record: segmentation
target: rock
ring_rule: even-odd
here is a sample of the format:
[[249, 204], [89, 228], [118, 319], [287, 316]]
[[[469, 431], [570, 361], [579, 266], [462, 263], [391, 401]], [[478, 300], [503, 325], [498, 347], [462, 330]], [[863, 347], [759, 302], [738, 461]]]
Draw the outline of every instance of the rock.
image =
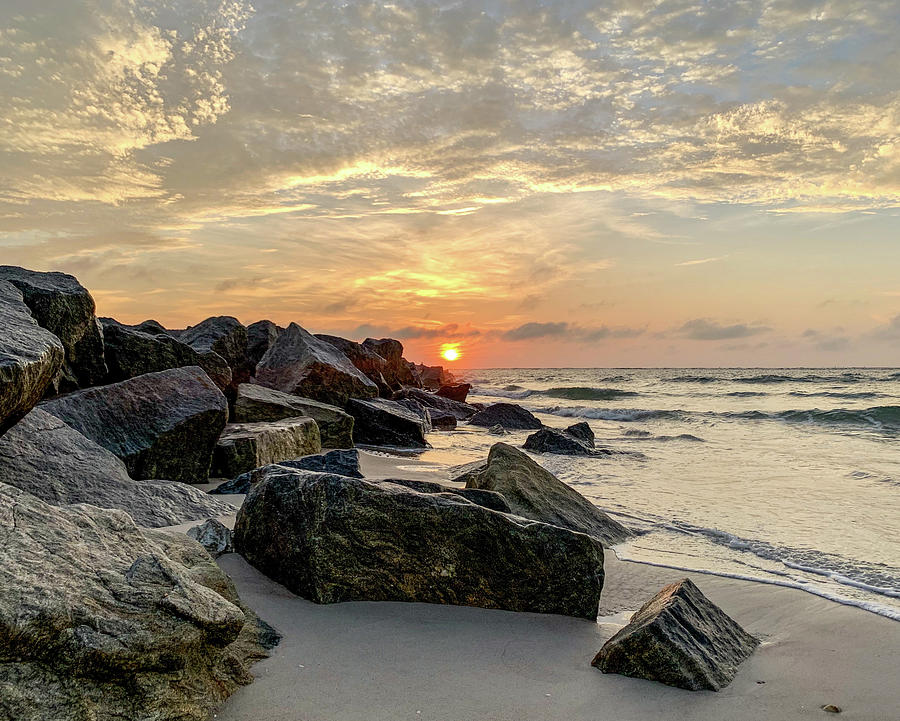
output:
[[102, 332], [95, 315], [95, 304], [89, 292], [71, 275], [55, 272], [37, 272], [14, 266], [0, 266], [0, 281], [8, 281], [20, 290], [27, 305], [38, 324], [60, 338], [65, 351], [65, 362], [60, 376], [56, 382], [58, 392], [95, 385], [103, 382], [108, 372], [105, 364]]
[[837, 714], [842, 713], [842, 709], [834, 704], [828, 704], [822, 706], [822, 710], [829, 713], [833, 713]]
[[111, 318], [100, 318], [104, 334], [107, 366], [109, 370], [107, 382], [117, 382], [148, 373], [189, 366], [201, 366], [222, 391], [232, 386], [232, 372], [226, 360], [213, 351], [200, 353], [170, 335], [154, 321], [146, 321], [138, 326], [128, 326], [120, 323]]
[[430, 409], [452, 414], [458, 420], [465, 420], [471, 418], [477, 411], [473, 406], [443, 397], [422, 389], [405, 387], [393, 395], [394, 400], [406, 399], [415, 401]]
[[247, 344], [246, 355], [251, 367], [253, 371], [268, 349], [272, 347], [277, 340], [282, 330], [274, 322], [267, 320], [261, 320], [252, 324], [247, 327]]
[[753, 653], [759, 642], [701, 593], [688, 578], [667, 586], [633, 615], [629, 623], [605, 643], [591, 664], [605, 672], [658, 681], [665, 684], [691, 690], [707, 689], [716, 691], [730, 684], [742, 662]]
[[467, 483], [470, 477], [485, 470], [487, 466], [487, 460], [479, 460], [455, 466], [449, 469], [449, 480], [453, 483]]
[[354, 441], [358, 444], [381, 445], [423, 448], [428, 447], [425, 437], [426, 427], [421, 417], [396, 402], [380, 398], [364, 400], [351, 399], [347, 406], [347, 410], [354, 418]]
[[136, 479], [162, 479], [201, 483], [207, 480], [216, 443], [227, 419], [227, 403], [224, 396], [201, 368], [194, 366], [147, 374], [114, 384], [83, 390], [42, 403], [39, 407], [61, 419], [70, 426], [123, 460], [130, 475]]
[[[300, 470], [323, 472], [357, 478], [364, 478], [359, 469], [359, 454], [357, 449], [347, 449], [345, 450], [333, 450], [326, 453], [307, 456], [291, 460], [282, 461], [274, 465]], [[270, 466], [264, 466], [242, 474], [210, 491], [213, 494], [245, 494], [249, 492], [250, 488], [267, 474]]]
[[456, 384], [449, 384], [443, 385], [436, 391], [437, 395], [443, 397], [462, 403], [464, 403], [471, 388], [471, 385], [467, 383], [458, 383]]
[[492, 435], [502, 436], [509, 435], [509, 433], [501, 424], [497, 424], [488, 428], [488, 433]]
[[476, 489], [458, 488], [427, 481], [395, 479], [386, 479], [387, 482], [403, 486], [422, 493], [449, 493], [457, 495], [486, 508], [503, 513], [510, 513], [511, 509], [501, 494], [491, 491]]
[[0, 435], [26, 415], [43, 396], [50, 383], [56, 378], [64, 362], [64, 349], [60, 340], [49, 331], [40, 327], [34, 319], [18, 288], [7, 282], [0, 280]]
[[541, 422], [530, 412], [518, 405], [509, 403], [497, 403], [477, 412], [470, 418], [469, 423], [472, 425], [490, 428], [498, 424], [508, 430], [536, 430], [543, 427]]
[[496, 491], [502, 494], [515, 514], [591, 535], [609, 546], [618, 543], [633, 535], [629, 530], [614, 520], [573, 489], [558, 479], [535, 462], [523, 452], [504, 443], [497, 443], [491, 448], [486, 467], [482, 472], [471, 475], [466, 482], [466, 487]]
[[169, 526], [234, 512], [233, 508], [184, 483], [160, 480], [133, 481], [121, 460], [56, 417], [36, 407], [0, 439], [0, 477], [5, 483], [25, 491], [46, 502], [57, 506], [78, 503], [86, 503], [97, 507], [122, 510], [129, 514], [138, 525], [149, 527]]
[[314, 419], [306, 417], [297, 417], [274, 421], [227, 425], [221, 435], [214, 454], [212, 474], [217, 477], [231, 478], [259, 467], [319, 452], [321, 448], [319, 429]]
[[349, 448], [353, 446], [353, 417], [338, 407], [253, 384], [242, 384], [238, 387], [234, 410], [234, 421], [242, 423], [279, 420], [292, 417], [305, 416], [313, 418], [319, 427], [322, 446], [326, 448]]
[[187, 535], [202, 545], [214, 559], [224, 554], [233, 552], [232, 531], [218, 520], [211, 518], [200, 525], [194, 526], [187, 531]]
[[538, 453], [548, 453], [586, 456], [609, 455], [613, 452], [608, 449], [596, 449], [594, 445], [594, 435], [587, 423], [579, 423], [563, 430], [552, 428], [544, 428], [528, 436], [522, 448]]
[[353, 341], [336, 336], [321, 334], [317, 333], [315, 337], [333, 346], [341, 352], [356, 368], [377, 385], [381, 397], [391, 398], [393, 390], [384, 374], [387, 370], [387, 361], [375, 352], [364, 346]]
[[335, 347], [315, 337], [296, 324], [292, 322], [261, 360], [256, 369], [256, 382], [260, 385], [326, 403], [343, 407], [350, 398], [367, 398], [378, 396], [378, 386], [360, 371]]
[[439, 390], [442, 386], [450, 384], [454, 381], [453, 375], [446, 371], [440, 366], [433, 366], [417, 365], [416, 367], [423, 387], [435, 391]]
[[237, 516], [234, 539], [236, 550], [258, 569], [296, 593], [317, 603], [363, 600], [440, 603], [570, 615], [591, 619], [596, 618], [603, 581], [603, 551], [600, 543], [586, 535], [492, 511], [451, 493], [421, 493], [387, 481], [371, 481], [272, 466], [264, 479], [251, 490]]
[[393, 387], [407, 385], [421, 387], [421, 380], [411, 367], [410, 363], [403, 358], [403, 344], [393, 339], [379, 339], [367, 338], [361, 345], [365, 348], [376, 353], [386, 361], [386, 366], [382, 371], [389, 386]]
[[453, 430], [457, 428], [457, 420], [456, 416], [450, 413], [434, 409], [429, 411], [431, 423], [433, 428], [439, 430]]
[[417, 401], [410, 399], [402, 398], [390, 402], [409, 411], [420, 419], [423, 425], [425, 432], [430, 432], [433, 428], [430, 409]]
[[235, 318], [228, 315], [209, 318], [184, 330], [179, 336], [179, 340], [201, 354], [216, 354], [225, 360], [232, 372], [232, 389], [236, 389], [237, 385], [249, 380], [251, 371], [247, 353], [248, 342], [247, 329]]
[[125, 719], [132, 721], [206, 721], [217, 706], [239, 686], [251, 682], [250, 664], [268, 655], [264, 642], [272, 632], [242, 605], [232, 583], [199, 544], [182, 534], [138, 528], [126, 513], [83, 505], [54, 507], [18, 489], [0, 484], [0, 627], [3, 644], [0, 653], [0, 717], [20, 721], [75, 721]]

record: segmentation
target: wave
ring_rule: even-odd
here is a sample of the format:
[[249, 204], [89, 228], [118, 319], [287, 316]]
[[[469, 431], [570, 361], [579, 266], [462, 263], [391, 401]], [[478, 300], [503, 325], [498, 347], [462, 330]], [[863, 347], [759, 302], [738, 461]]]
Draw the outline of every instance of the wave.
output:
[[662, 380], [677, 383], [697, 383], [701, 384], [716, 383], [770, 384], [787, 383], [849, 383], [891, 381], [900, 380], [900, 373], [896, 373], [886, 377], [874, 376], [851, 372], [846, 372], [834, 375], [809, 374], [801, 375], [769, 374], [762, 374], [747, 376], [707, 375], [681, 375]]
[[754, 391], [737, 391], [725, 394], [726, 396], [731, 397], [763, 397], [768, 395], [767, 393]]
[[537, 392], [535, 394], [556, 398], [571, 400], [612, 400], [624, 397], [634, 397], [639, 395], [637, 392], [610, 388], [576, 387], [559, 387]]
[[[861, 410], [838, 409], [830, 410], [792, 410], [762, 415], [794, 423], [810, 423], [826, 425], [852, 425], [877, 428], [888, 430], [900, 430], [900, 406], [877, 406]], [[733, 415], [739, 417], [743, 415], [738, 413]]]
[[578, 417], [590, 419], [629, 422], [659, 419], [685, 420], [689, 413], [684, 411], [676, 410], [611, 409], [600, 409], [581, 406], [573, 407], [556, 407], [532, 407], [528, 409], [534, 413], [541, 413], [563, 417]]
[[824, 392], [808, 392], [794, 391], [787, 394], [796, 397], [825, 397], [847, 399], [872, 399], [890, 397], [888, 395], [875, 392], [846, 392], [848, 393], [826, 391]]
[[631, 440], [652, 441], [661, 442], [676, 441], [705, 442], [705, 439], [699, 437], [691, 434], [667, 435], [660, 435], [656, 436], [649, 432], [640, 430], [628, 430], [623, 433], [623, 437]]

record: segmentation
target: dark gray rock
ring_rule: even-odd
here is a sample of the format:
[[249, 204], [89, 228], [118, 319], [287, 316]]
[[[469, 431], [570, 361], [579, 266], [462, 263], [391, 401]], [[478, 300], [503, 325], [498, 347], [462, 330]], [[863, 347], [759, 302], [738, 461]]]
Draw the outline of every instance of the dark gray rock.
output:
[[268, 350], [274, 345], [283, 329], [279, 328], [276, 324], [268, 320], [261, 320], [252, 324], [247, 327], [247, 347], [246, 354], [252, 370], [255, 371], [256, 366]]
[[391, 401], [391, 403], [406, 409], [419, 418], [423, 425], [425, 432], [430, 432], [433, 428], [430, 409], [417, 401], [406, 398]]
[[337, 475], [296, 471], [273, 465], [264, 479], [250, 491], [236, 518], [234, 548], [258, 569], [296, 593], [317, 603], [363, 600], [441, 603], [570, 615], [595, 619], [603, 580], [603, 551], [599, 542], [586, 535], [492, 511], [451, 493], [421, 493], [390, 482], [353, 479]]
[[[359, 454], [357, 449], [341, 449], [280, 462], [276, 464], [287, 468], [329, 473], [356, 478], [363, 478], [359, 465]], [[242, 474], [210, 491], [213, 494], [245, 494], [260, 480], [268, 473], [268, 465]]]
[[449, 481], [455, 483], [467, 483], [470, 477], [485, 470], [487, 466], [487, 460], [479, 460], [455, 466], [449, 469]]
[[403, 486], [421, 493], [449, 493], [457, 495], [483, 507], [503, 513], [510, 513], [511, 509], [501, 494], [491, 491], [476, 489], [458, 488], [428, 481], [397, 479], [386, 479], [387, 482]]
[[337, 348], [356, 368], [377, 385], [381, 397], [390, 398], [394, 390], [384, 376], [388, 365], [386, 360], [376, 353], [363, 345], [350, 340], [335, 336], [317, 333], [315, 337]]
[[56, 417], [36, 407], [0, 439], [0, 479], [48, 503], [58, 506], [84, 502], [93, 506], [126, 511], [140, 526], [153, 527], [169, 526], [234, 512], [232, 507], [185, 483], [160, 480], [133, 481], [121, 460]]
[[194, 366], [142, 375], [116, 384], [83, 390], [42, 403], [41, 407], [123, 460], [131, 476], [137, 479], [162, 479], [201, 483], [207, 480], [216, 443], [227, 419], [227, 403], [224, 396], [201, 368]]
[[453, 383], [455, 379], [452, 374], [440, 366], [428, 366], [420, 364], [415, 366], [421, 381], [422, 387], [435, 391], [439, 390], [443, 386]]
[[37, 272], [14, 266], [0, 266], [0, 279], [10, 282], [20, 290], [37, 323], [58, 337], [65, 350], [65, 362], [56, 384], [56, 391], [61, 392], [102, 383], [107, 375], [101, 328], [95, 316], [95, 303], [89, 292], [71, 275], [55, 272]]
[[375, 398], [367, 400], [351, 399], [346, 409], [354, 418], [354, 440], [357, 444], [380, 445], [423, 448], [428, 446], [425, 437], [426, 427], [420, 416], [396, 402], [384, 399]]
[[127, 326], [111, 318], [101, 318], [105, 344], [106, 360], [109, 371], [108, 382], [117, 382], [141, 375], [179, 367], [196, 366], [202, 367], [222, 391], [232, 386], [232, 372], [226, 360], [213, 351], [201, 353], [170, 335], [156, 321], [145, 321], [137, 326]]
[[465, 403], [468, 393], [471, 389], [471, 385], [467, 383], [444, 384], [435, 392], [439, 396], [444, 397], [461, 403]]
[[286, 418], [301, 416], [313, 417], [319, 427], [322, 446], [326, 448], [348, 448], [353, 446], [353, 417], [338, 407], [253, 384], [242, 384], [238, 387], [234, 410], [234, 420], [239, 423], [247, 423], [279, 420]]
[[605, 672], [658, 681], [665, 684], [691, 690], [707, 689], [717, 691], [731, 683], [741, 663], [754, 652], [759, 642], [706, 597], [688, 578], [665, 587], [636, 613], [627, 625], [606, 642], [591, 664]]
[[230, 389], [232, 395], [238, 384], [249, 381], [251, 373], [251, 366], [247, 354], [248, 341], [247, 330], [236, 318], [229, 316], [218, 316], [209, 318], [184, 330], [177, 339], [188, 345], [202, 355], [216, 354], [225, 360], [231, 370], [232, 378]]
[[513, 512], [518, 515], [591, 535], [609, 546], [618, 543], [633, 535], [629, 530], [614, 520], [573, 489], [548, 472], [520, 450], [503, 443], [497, 443], [492, 447], [484, 470], [468, 477], [466, 488], [477, 488], [499, 492], [508, 502]]
[[542, 423], [530, 412], [518, 405], [509, 403], [497, 403], [477, 412], [469, 420], [469, 424], [489, 428], [499, 425], [508, 430], [536, 430], [542, 428]]
[[192, 527], [185, 533], [202, 545], [214, 559], [224, 554], [233, 552], [233, 546], [232, 531], [218, 520], [210, 518], [202, 524]]
[[220, 437], [214, 453], [212, 475], [219, 477], [231, 478], [259, 467], [320, 452], [321, 448], [319, 429], [315, 421], [308, 417], [296, 417], [279, 420], [254, 423], [230, 424], [226, 426]]
[[275, 344], [265, 354], [256, 369], [256, 380], [257, 384], [292, 394], [343, 407], [350, 398], [367, 398], [378, 396], [378, 387], [349, 361], [336, 347], [315, 337], [293, 322], [279, 337]]
[[376, 353], [386, 361], [386, 366], [382, 371], [389, 386], [394, 387], [406, 385], [421, 387], [421, 380], [412, 369], [411, 365], [403, 357], [403, 344], [394, 339], [378, 339], [368, 338], [362, 343], [363, 347]]
[[579, 423], [563, 430], [554, 428], [544, 428], [528, 436], [522, 448], [537, 453], [549, 453], [567, 455], [592, 456], [613, 454], [611, 450], [595, 448], [593, 433], [587, 423]]
[[415, 401], [430, 409], [452, 414], [458, 420], [465, 420], [470, 418], [478, 411], [473, 406], [440, 396], [426, 390], [406, 387], [393, 395], [395, 400], [407, 399]]
[[457, 428], [457, 420], [456, 416], [450, 413], [434, 409], [430, 409], [429, 414], [432, 427], [437, 430], [453, 430]]
[[24, 300], [20, 290], [8, 282], [0, 281], [0, 435], [26, 415], [42, 397], [62, 367], [64, 359], [64, 349], [60, 340], [50, 332], [38, 326]]
[[250, 664], [268, 655], [264, 642], [272, 635], [241, 602], [232, 583], [199, 544], [182, 534], [139, 528], [126, 513], [83, 505], [55, 507], [15, 488], [0, 483], [0, 639], [0, 717], [20, 721], [79, 721], [125, 719], [132, 721], [207, 721], [213, 710], [239, 686], [251, 682]]
[[501, 424], [497, 424], [488, 428], [488, 433], [492, 435], [501, 436], [509, 435], [509, 431], [507, 431]]

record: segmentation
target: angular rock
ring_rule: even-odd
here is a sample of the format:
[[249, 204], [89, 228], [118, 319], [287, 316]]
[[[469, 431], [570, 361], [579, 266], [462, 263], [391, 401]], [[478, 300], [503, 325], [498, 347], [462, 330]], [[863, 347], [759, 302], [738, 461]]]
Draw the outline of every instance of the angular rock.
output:
[[429, 411], [431, 423], [433, 428], [439, 430], [453, 430], [457, 428], [457, 420], [456, 416], [450, 413], [433, 409]]
[[470, 418], [469, 423], [472, 425], [490, 428], [498, 424], [508, 430], [536, 430], [543, 427], [541, 422], [530, 412], [518, 405], [509, 403], [497, 403], [477, 412]]
[[497, 424], [488, 428], [488, 434], [500, 436], [509, 435], [509, 433], [501, 424]]
[[538, 453], [549, 453], [567, 455], [592, 456], [597, 455], [609, 455], [613, 452], [608, 449], [599, 449], [595, 448], [593, 433], [587, 423], [579, 423], [563, 430], [554, 428], [544, 428], [528, 436], [522, 448]]
[[0, 279], [10, 282], [20, 290], [37, 323], [58, 337], [65, 348], [65, 362], [60, 376], [56, 382], [58, 393], [104, 382], [107, 372], [105, 363], [102, 332], [95, 315], [95, 304], [89, 292], [71, 275], [55, 272], [37, 272], [14, 266], [0, 266]]
[[378, 386], [380, 396], [390, 398], [394, 390], [384, 376], [387, 371], [387, 361], [376, 353], [363, 345], [350, 340], [335, 336], [317, 333], [315, 337], [337, 348], [353, 365]]
[[492, 447], [484, 470], [469, 477], [466, 483], [466, 488], [477, 488], [499, 492], [507, 501], [515, 514], [542, 522], [549, 523], [593, 536], [607, 545], [617, 544], [634, 534], [610, 517], [573, 489], [558, 479], [535, 462], [523, 452], [505, 443], [497, 443]]
[[335, 347], [315, 337], [296, 324], [292, 323], [265, 354], [256, 369], [256, 382], [260, 385], [333, 405], [344, 406], [350, 398], [367, 398], [378, 396], [378, 386], [360, 371]]
[[239, 423], [247, 423], [279, 420], [292, 417], [305, 416], [313, 418], [319, 427], [322, 446], [326, 448], [350, 448], [353, 444], [353, 417], [338, 407], [293, 395], [255, 384], [242, 384], [238, 387], [234, 410], [234, 420]]
[[428, 391], [416, 388], [406, 387], [392, 396], [396, 400], [407, 399], [415, 401], [430, 409], [452, 414], [458, 420], [465, 420], [470, 418], [478, 411], [473, 406], [440, 396]]
[[658, 681], [665, 684], [691, 690], [707, 689], [717, 691], [731, 683], [741, 663], [753, 653], [759, 642], [706, 597], [688, 578], [664, 588], [635, 614], [627, 625], [606, 642], [591, 664], [605, 672]]
[[233, 552], [232, 531], [216, 519], [210, 518], [200, 525], [194, 526], [187, 530], [187, 535], [202, 545], [214, 559], [224, 554]]
[[[280, 462], [275, 465], [298, 470], [304, 470], [329, 473], [356, 478], [364, 478], [359, 468], [359, 452], [354, 448], [344, 450], [333, 450], [328, 452]], [[245, 494], [249, 492], [250, 488], [267, 474], [270, 466], [265, 466], [242, 474], [210, 491], [213, 494]]]
[[432, 431], [433, 427], [430, 409], [426, 407], [418, 401], [406, 398], [389, 401], [409, 411], [420, 419], [426, 433]]
[[133, 481], [121, 460], [56, 417], [36, 407], [0, 439], [0, 477], [5, 483], [25, 491], [46, 502], [58, 506], [77, 503], [86, 503], [97, 507], [122, 510], [129, 514], [138, 525], [149, 527], [169, 526], [235, 512], [232, 507], [184, 483], [160, 480]]
[[104, 334], [106, 360], [109, 371], [107, 382], [117, 382], [148, 373], [157, 372], [173, 368], [196, 366], [203, 368], [220, 389], [224, 390], [232, 385], [232, 372], [226, 360], [213, 351], [201, 353], [170, 335], [156, 321], [146, 321], [137, 326], [127, 326], [111, 318], [100, 318]]
[[433, 366], [417, 365], [416, 367], [423, 387], [435, 391], [439, 390], [441, 386], [447, 385], [453, 383], [454, 377], [441, 366]]
[[0, 435], [26, 415], [43, 396], [50, 383], [57, 377], [64, 361], [64, 349], [60, 340], [50, 332], [40, 327], [25, 304], [20, 290], [8, 282], [0, 281]]
[[512, 513], [509, 505], [500, 493], [478, 489], [458, 488], [433, 482], [417, 480], [391, 479], [386, 479], [387, 482], [403, 486], [422, 493], [449, 493], [457, 495], [483, 507], [503, 513]]
[[184, 330], [177, 339], [203, 355], [216, 354], [225, 360], [232, 373], [232, 391], [238, 384], [250, 380], [251, 368], [247, 355], [248, 337], [246, 328], [235, 318], [228, 315], [209, 318]]
[[255, 370], [256, 366], [268, 350], [276, 341], [282, 330], [274, 322], [267, 320], [261, 320], [252, 324], [247, 327], [247, 345], [246, 354], [252, 370]]
[[42, 403], [40, 407], [122, 459], [130, 475], [136, 479], [162, 479], [201, 483], [208, 478], [213, 452], [227, 418], [226, 398], [200, 367], [192, 366], [142, 375], [119, 383], [83, 390]]
[[437, 390], [436, 394], [439, 396], [444, 397], [457, 402], [464, 403], [471, 388], [471, 385], [467, 383], [445, 384], [443, 385]]
[[485, 470], [487, 466], [487, 460], [479, 460], [455, 466], [449, 469], [449, 480], [453, 483], [467, 483], [469, 478]]
[[421, 380], [412, 369], [410, 364], [403, 358], [403, 344], [393, 339], [378, 339], [368, 338], [362, 342], [362, 346], [376, 353], [386, 361], [386, 367], [382, 372], [388, 384], [392, 387], [407, 385], [421, 387]]
[[212, 476], [230, 478], [259, 467], [320, 452], [321, 448], [319, 429], [315, 421], [308, 417], [297, 417], [274, 421], [227, 425], [221, 435], [214, 454]]
[[370, 481], [329, 474], [296, 471], [273, 465], [264, 479], [251, 490], [237, 516], [234, 539], [236, 550], [258, 569], [296, 593], [320, 604], [355, 600], [441, 603], [570, 615], [595, 619], [603, 580], [603, 551], [599, 542], [586, 535], [492, 511], [451, 493], [421, 493], [387, 481]]
[[396, 402], [384, 399], [375, 398], [366, 400], [351, 399], [347, 406], [347, 410], [354, 418], [354, 441], [358, 444], [380, 445], [421, 448], [428, 447], [425, 437], [426, 427], [420, 416]]
[[0, 484], [0, 627], [0, 717], [21, 721], [76, 721], [124, 719], [131, 721], [205, 721], [219, 704], [238, 687], [253, 680], [248, 669], [253, 662], [268, 655], [263, 641], [272, 635], [241, 602], [231, 582], [198, 543], [181, 534], [138, 528], [126, 513], [81, 505], [56, 508], [12, 487]]

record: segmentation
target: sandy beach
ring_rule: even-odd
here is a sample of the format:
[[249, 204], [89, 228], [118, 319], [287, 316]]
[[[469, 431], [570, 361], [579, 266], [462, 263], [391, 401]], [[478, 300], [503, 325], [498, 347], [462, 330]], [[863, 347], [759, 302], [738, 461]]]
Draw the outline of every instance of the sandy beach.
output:
[[[609, 551], [599, 619], [596, 623], [566, 617], [425, 604], [373, 603], [312, 604], [263, 576], [235, 553], [220, 557], [219, 564], [234, 580], [243, 600], [284, 635], [271, 657], [254, 666], [255, 683], [238, 690], [214, 716], [225, 721], [388, 721], [407, 719], [526, 721], [547, 719], [637, 721], [648, 719], [718, 720], [820, 718], [830, 716], [821, 707], [831, 703], [843, 709], [841, 718], [892, 721], [900, 718], [900, 690], [895, 677], [900, 664], [900, 624], [857, 608], [844, 606], [798, 590], [701, 574], [688, 574], [707, 596], [763, 642], [759, 649], [741, 668], [733, 684], [719, 692], [689, 692], [645, 681], [604, 674], [589, 665], [593, 655], [641, 604], [667, 583], [685, 576], [679, 571], [617, 560]], [[416, 460], [362, 454], [362, 471], [371, 478], [401, 477], [443, 480], [426, 466], [414, 471]]]

